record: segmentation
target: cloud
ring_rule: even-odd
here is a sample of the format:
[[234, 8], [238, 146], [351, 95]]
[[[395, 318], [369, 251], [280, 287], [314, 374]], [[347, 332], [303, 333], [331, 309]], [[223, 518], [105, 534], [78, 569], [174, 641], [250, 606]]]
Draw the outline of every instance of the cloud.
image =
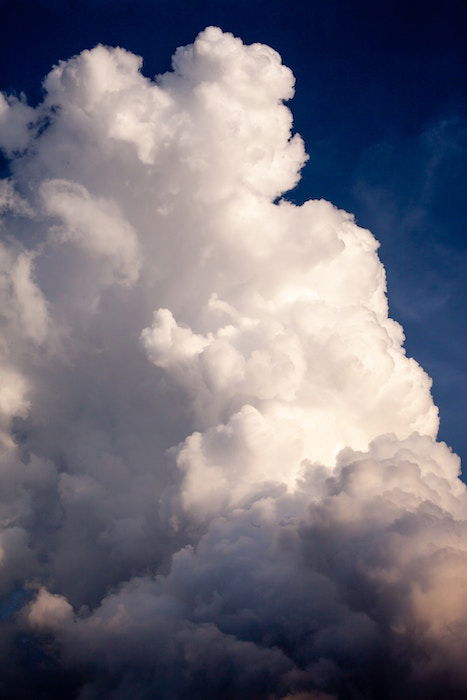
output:
[[107, 260], [118, 278], [127, 283], [133, 283], [138, 276], [140, 264], [136, 234], [132, 228], [124, 219], [115, 204], [100, 200], [93, 200], [86, 188], [75, 183], [64, 180], [49, 180], [42, 184], [40, 190], [46, 213], [59, 218], [64, 224], [51, 228], [51, 236], [62, 242], [71, 241], [82, 247], [89, 255], [99, 259]]
[[214, 698], [463, 697], [467, 684], [461, 657], [467, 634], [465, 572], [467, 564], [466, 497], [458, 458], [437, 438], [438, 416], [430, 394], [431, 380], [403, 348], [403, 329], [388, 316], [385, 276], [373, 234], [357, 226], [352, 216], [321, 200], [295, 206], [281, 195], [295, 185], [307, 156], [284, 101], [293, 97], [294, 77], [269, 46], [250, 46], [212, 26], [174, 54], [173, 70], [151, 81], [141, 74], [141, 59], [124, 50], [98, 46], [56, 66], [45, 80], [45, 100], [34, 109], [5, 97], [1, 119], [9, 119], [2, 146], [11, 157], [11, 175], [0, 191], [4, 243], [0, 249], [1, 341], [0, 345], [2, 458], [0, 582], [6, 610], [0, 652], [12, 660], [1, 691], [8, 697], [25, 697], [39, 687], [47, 697], [107, 698], [192, 697]]

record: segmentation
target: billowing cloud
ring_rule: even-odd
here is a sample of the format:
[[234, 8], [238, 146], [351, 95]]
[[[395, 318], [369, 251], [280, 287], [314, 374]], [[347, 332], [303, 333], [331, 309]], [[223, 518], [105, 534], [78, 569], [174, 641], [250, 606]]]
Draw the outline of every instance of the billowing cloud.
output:
[[269, 46], [250, 46], [212, 26], [174, 54], [173, 70], [151, 81], [141, 74], [141, 59], [124, 50], [98, 46], [54, 67], [44, 82], [45, 100], [35, 108], [4, 95], [0, 104], [0, 142], [11, 161], [11, 176], [0, 184], [3, 244], [0, 249], [1, 334], [0, 339], [1, 532], [0, 537], [1, 653], [9, 663], [0, 687], [4, 697], [97, 698], [241, 698], [288, 699], [466, 697], [467, 681], [462, 655], [467, 643], [467, 498], [458, 458], [436, 438], [438, 421], [427, 374], [404, 352], [402, 328], [388, 316], [385, 277], [372, 233], [357, 226], [351, 215], [322, 200], [295, 206], [282, 196], [296, 184], [307, 156], [284, 102], [293, 96], [294, 76]]

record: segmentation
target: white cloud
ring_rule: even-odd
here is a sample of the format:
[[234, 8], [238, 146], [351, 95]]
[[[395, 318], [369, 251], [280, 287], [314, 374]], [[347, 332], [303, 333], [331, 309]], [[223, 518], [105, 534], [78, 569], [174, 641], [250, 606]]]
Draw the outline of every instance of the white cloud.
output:
[[[0, 206], [5, 243], [0, 249], [0, 377], [0, 418], [3, 492], [0, 584], [3, 592], [37, 591], [10, 624], [2, 645], [12, 657], [12, 688], [20, 675], [22, 695], [31, 693], [41, 668], [25, 673], [15, 651], [14, 634], [27, 633], [37, 654], [47, 654], [52, 679], [67, 675], [79, 698], [208, 697], [307, 698], [461, 696], [467, 686], [461, 658], [466, 639], [466, 498], [456, 455], [436, 439], [438, 416], [430, 394], [431, 379], [404, 351], [402, 328], [388, 316], [385, 274], [372, 233], [357, 226], [352, 216], [321, 200], [298, 206], [276, 198], [295, 185], [306, 157], [300, 137], [291, 133], [292, 117], [284, 102], [293, 95], [294, 79], [275, 51], [208, 27], [191, 46], [176, 50], [172, 70], [152, 81], [141, 75], [141, 59], [124, 50], [99, 46], [57, 65], [45, 80], [45, 100], [33, 110], [21, 101], [2, 98], [3, 149], [12, 157], [12, 177], [0, 186]], [[52, 638], [60, 659], [42, 642]]]
[[140, 265], [137, 238], [133, 229], [124, 218], [115, 204], [100, 198], [94, 199], [83, 186], [64, 180], [49, 180], [42, 183], [40, 188], [45, 210], [50, 215], [56, 217], [63, 222], [62, 226], [51, 227], [51, 237], [62, 241], [71, 241], [81, 246], [89, 255], [109, 261], [118, 279], [128, 283], [134, 282], [138, 277]]

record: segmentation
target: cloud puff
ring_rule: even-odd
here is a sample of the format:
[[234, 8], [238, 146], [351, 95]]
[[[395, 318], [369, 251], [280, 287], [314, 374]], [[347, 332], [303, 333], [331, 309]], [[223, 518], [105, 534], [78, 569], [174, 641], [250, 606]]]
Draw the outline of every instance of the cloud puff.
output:
[[385, 276], [373, 234], [357, 226], [352, 216], [321, 200], [295, 206], [281, 196], [295, 185], [307, 156], [284, 101], [293, 96], [294, 76], [269, 46], [250, 46], [212, 26], [174, 54], [173, 70], [151, 81], [141, 74], [141, 59], [124, 50], [98, 46], [56, 66], [45, 80], [45, 100], [34, 109], [4, 96], [1, 103], [2, 147], [11, 158], [11, 177], [0, 184], [3, 243], [0, 249], [0, 360], [1, 500], [0, 575], [1, 654], [10, 659], [2, 690], [7, 697], [24, 697], [39, 690], [45, 697], [114, 698], [354, 698], [464, 697], [467, 685], [462, 659], [467, 633], [465, 573], [467, 564], [466, 497], [458, 458], [437, 438], [438, 416], [430, 394], [431, 379], [404, 350], [402, 328], [388, 316]]
[[127, 283], [134, 282], [138, 276], [140, 265], [137, 240], [135, 232], [122, 216], [115, 204], [101, 199], [94, 200], [84, 186], [64, 180], [49, 180], [42, 184], [40, 190], [46, 213], [63, 221], [62, 226], [51, 228], [51, 235], [61, 241], [71, 241], [82, 247], [90, 256], [108, 261], [118, 277]]

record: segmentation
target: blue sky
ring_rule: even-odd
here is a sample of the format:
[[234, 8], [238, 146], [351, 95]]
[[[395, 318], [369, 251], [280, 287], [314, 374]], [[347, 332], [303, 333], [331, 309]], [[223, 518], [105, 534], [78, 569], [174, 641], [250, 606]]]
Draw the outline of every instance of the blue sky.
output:
[[380, 255], [387, 269], [391, 315], [405, 326], [407, 352], [416, 358], [434, 379], [433, 393], [441, 415], [440, 436], [465, 458], [467, 451], [467, 439], [463, 425], [466, 405], [465, 330], [466, 267], [464, 194], [466, 138], [465, 65], [467, 52], [462, 40], [466, 14], [464, 2], [365, 2], [285, 0], [216, 0], [191, 2], [150, 0], [78, 0], [74, 2], [3, 0], [0, 4], [0, 87], [7, 91], [24, 91], [33, 104], [40, 98], [40, 82], [51, 65], [97, 43], [122, 46], [144, 57], [144, 72], [150, 76], [169, 68], [168, 58], [177, 46], [190, 43], [203, 27], [213, 24], [242, 37], [245, 42], [264, 42], [278, 50], [297, 78], [296, 95], [292, 102], [296, 130], [303, 136], [310, 158], [298, 188], [288, 195], [294, 201], [323, 197], [355, 214], [359, 224], [370, 229], [381, 242]]

